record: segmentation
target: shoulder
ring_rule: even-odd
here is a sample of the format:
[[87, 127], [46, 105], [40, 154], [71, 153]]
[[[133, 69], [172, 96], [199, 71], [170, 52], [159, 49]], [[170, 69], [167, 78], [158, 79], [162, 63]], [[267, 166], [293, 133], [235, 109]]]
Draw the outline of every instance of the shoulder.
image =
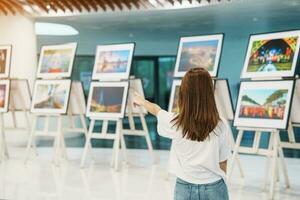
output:
[[215, 134], [216, 132], [218, 136], [221, 136], [227, 134], [227, 133], [229, 129], [228, 123], [227, 120], [223, 119], [225, 118], [220, 118], [220, 119], [215, 129]]
[[157, 117], [158, 121], [169, 121], [169, 122], [173, 120], [176, 116], [176, 114], [169, 112], [166, 111], [162, 109], [158, 112]]

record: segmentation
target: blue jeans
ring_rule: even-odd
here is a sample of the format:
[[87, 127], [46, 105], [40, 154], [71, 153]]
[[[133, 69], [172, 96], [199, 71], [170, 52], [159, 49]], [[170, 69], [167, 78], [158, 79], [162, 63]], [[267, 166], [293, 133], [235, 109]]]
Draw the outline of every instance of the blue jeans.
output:
[[212, 183], [206, 184], [192, 184], [185, 181], [181, 179], [177, 178], [176, 183], [175, 189], [174, 200], [227, 200], [229, 199], [227, 186], [226, 185], [223, 179], [220, 180]]

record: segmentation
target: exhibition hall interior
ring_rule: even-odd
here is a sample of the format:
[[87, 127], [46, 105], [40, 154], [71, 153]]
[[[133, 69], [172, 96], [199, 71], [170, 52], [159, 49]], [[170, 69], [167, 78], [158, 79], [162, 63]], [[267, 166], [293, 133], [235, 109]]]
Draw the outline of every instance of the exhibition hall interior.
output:
[[[300, 200], [300, 65], [299, 60], [300, 38], [300, 0], [0, 0], [0, 200], [7, 200], [199, 200], [229, 199], [225, 197], [217, 198], [198, 195], [187, 188], [209, 186], [209, 182], [190, 182], [182, 178], [197, 166], [203, 178], [207, 172], [223, 181], [227, 188], [230, 200], [272, 199], [277, 200]], [[224, 173], [224, 177], [189, 158], [193, 151], [179, 152], [178, 140], [190, 140], [183, 136], [179, 139], [164, 137], [164, 129], [158, 126], [164, 109], [172, 116], [182, 116], [184, 104], [183, 85], [187, 72], [198, 67], [204, 68], [212, 79], [212, 90], [220, 120], [226, 125], [227, 142], [230, 147], [226, 170], [221, 167], [222, 159], [212, 157], [206, 150], [193, 156], [211, 161], [218, 159], [217, 166]], [[199, 102], [189, 106], [204, 116], [212, 115], [196, 107], [207, 102]], [[160, 108], [157, 114], [147, 106], [157, 104]], [[139, 98], [148, 100], [144, 107], [136, 102]], [[180, 175], [171, 170], [175, 165], [183, 171]], [[192, 141], [194, 145], [203, 145], [206, 141]], [[186, 185], [186, 190], [179, 190], [179, 184]], [[218, 145], [209, 148], [221, 151]], [[180, 126], [171, 130], [182, 130]], [[197, 90], [198, 85], [190, 90]], [[173, 163], [175, 156], [178, 163]], [[199, 91], [188, 91], [195, 94]]]

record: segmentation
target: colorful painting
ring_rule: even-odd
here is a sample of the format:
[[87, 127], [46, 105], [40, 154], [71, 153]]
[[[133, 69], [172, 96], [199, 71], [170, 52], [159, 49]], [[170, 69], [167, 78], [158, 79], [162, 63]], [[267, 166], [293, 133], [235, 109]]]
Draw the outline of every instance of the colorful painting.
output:
[[9, 75], [10, 60], [11, 56], [11, 48], [13, 47], [9, 46], [0, 46], [0, 78], [7, 78]]
[[102, 117], [109, 116], [116, 116], [123, 117], [126, 103], [128, 87], [128, 82], [92, 82], [89, 95], [87, 109], [88, 107], [87, 114], [89, 116], [104, 116]]
[[53, 46], [44, 46], [42, 49], [39, 63], [38, 72], [38, 77], [42, 78], [45, 77], [67, 77], [71, 76], [71, 73], [73, 65], [75, 53], [77, 45], [76, 43], [72, 43], [70, 44], [59, 45]]
[[128, 44], [107, 45], [103, 45], [99, 46], [97, 48], [96, 56], [93, 73], [93, 79], [128, 79], [130, 70], [133, 53], [134, 47], [134, 43]]
[[300, 31], [294, 31], [292, 32], [284, 32], [271, 34], [257, 35], [251, 36], [249, 45], [248, 49], [247, 58], [245, 61], [244, 68], [243, 77], [247, 78], [252, 77], [263, 76], [267, 77], [272, 76], [293, 76], [298, 55], [299, 47], [299, 41]]
[[0, 80], [0, 112], [7, 112], [8, 110], [9, 91], [9, 80]]
[[282, 90], [270, 89], [256, 89], [251, 90], [244, 90], [242, 96], [242, 100], [240, 109], [239, 113], [239, 117], [246, 118], [251, 118], [272, 119], [283, 119], [285, 110], [286, 108], [286, 103], [288, 90], [286, 89]]
[[51, 80], [53, 81], [45, 80], [38, 80], [35, 85], [33, 98], [32, 103], [31, 111], [34, 113], [66, 113], [67, 109], [70, 90], [70, 86], [71, 82], [70, 80]]
[[217, 72], [222, 44], [223, 35], [219, 35], [203, 36], [189, 37], [181, 38], [179, 47], [177, 57], [175, 68], [175, 76], [177, 77], [184, 76], [185, 72], [192, 68], [201, 67], [205, 68], [209, 71], [212, 76], [216, 76]]
[[261, 81], [259, 82], [242, 82], [240, 90], [238, 103], [236, 111], [235, 119], [235, 123], [237, 123], [241, 126], [249, 126], [269, 128], [277, 128], [284, 129], [286, 126], [292, 94], [293, 86], [293, 81]]
[[174, 80], [173, 83], [171, 91], [171, 95], [170, 98], [168, 111], [174, 113], [179, 113], [178, 101], [179, 97], [179, 89], [180, 91], [181, 80]]

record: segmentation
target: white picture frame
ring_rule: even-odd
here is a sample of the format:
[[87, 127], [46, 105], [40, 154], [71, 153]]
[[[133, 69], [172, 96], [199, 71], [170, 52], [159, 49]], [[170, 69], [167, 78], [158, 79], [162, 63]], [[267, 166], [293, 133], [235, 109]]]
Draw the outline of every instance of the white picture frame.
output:
[[[134, 52], [135, 44], [136, 43], [125, 43], [127, 44], [122, 44], [102, 45], [98, 45], [96, 51], [96, 55], [95, 60], [92, 77], [92, 80], [102, 80], [106, 81], [117, 80], [121, 80], [128, 79], [131, 67]], [[118, 66], [119, 70], [118, 72], [113, 72], [108, 69], [107, 71], [103, 72], [103, 64], [105, 59], [107, 59], [111, 62], [115, 64], [119, 64], [120, 66], [120, 62], [123, 62], [122, 67]]]
[[178, 101], [178, 94], [181, 83], [181, 80], [173, 80], [171, 91], [169, 102], [168, 108], [168, 112], [177, 113], [178, 113], [174, 107], [174, 102], [176, 105], [176, 101]]
[[12, 49], [12, 45], [0, 45], [0, 78], [7, 78], [9, 77], [11, 61]]
[[[87, 116], [94, 119], [110, 119], [123, 118], [124, 116], [126, 104], [129, 85], [129, 83], [125, 81], [121, 81], [123, 82], [92, 82], [90, 88], [87, 105], [87, 109], [86, 116]], [[106, 91], [102, 93], [102, 97], [99, 98], [107, 98], [102, 100], [103, 101], [107, 100], [110, 101], [118, 101], [118, 103], [116, 104], [111, 104], [115, 107], [111, 107], [110, 109], [116, 109], [119, 111], [111, 111], [113, 112], [105, 111], [94, 111], [95, 107], [92, 102], [95, 97], [97, 92], [101, 91], [101, 87], [102, 88], [102, 92], [105, 87]], [[109, 96], [108, 92], [116, 94], [121, 96], [119, 97], [113, 97]], [[99, 107], [101, 106], [98, 101], [97, 103]], [[102, 107], [106, 106], [107, 108], [107, 105], [102, 106]], [[104, 109], [106, 108], [101, 108]]]
[[133, 96], [135, 92], [141, 96], [141, 97], [145, 98], [144, 92], [141, 79], [132, 79], [130, 80], [129, 81], [129, 87], [128, 98], [126, 108], [126, 114], [128, 114], [129, 113], [128, 106], [131, 106], [133, 115], [134, 114], [136, 114], [140, 113], [140, 110], [143, 114], [147, 114], [148, 113], [146, 109], [143, 107], [131, 105], [129, 105], [129, 103], [133, 104], [132, 103]]
[[228, 79], [215, 79], [214, 84], [215, 82], [215, 99], [219, 114], [224, 119], [232, 121], [234, 118], [234, 110], [232, 102], [230, 89]]
[[[286, 80], [284, 81], [257, 81], [241, 82], [239, 94], [236, 109], [234, 122], [234, 126], [238, 127], [257, 128], [280, 129], [287, 129], [289, 117], [290, 117], [290, 110], [294, 87], [294, 80]], [[277, 99], [272, 100], [272, 95], [275, 99], [277, 94]]]
[[29, 111], [31, 108], [31, 101], [32, 97], [30, 89], [28, 80], [26, 79], [10, 79], [10, 97], [9, 110], [16, 111], [21, 111], [25, 110]]
[[[66, 80], [36, 80], [34, 88], [33, 96], [31, 106], [31, 112], [37, 114], [66, 114], [69, 103], [70, 90], [71, 84], [71, 80], [64, 79]], [[53, 105], [42, 105], [43, 101], [47, 101], [48, 103]], [[60, 108], [55, 108], [54, 105], [60, 103]], [[51, 100], [52, 101], [57, 101], [55, 102], [48, 102]], [[53, 93], [51, 94], [48, 93]]]
[[[250, 35], [248, 46], [241, 76], [242, 79], [251, 78], [270, 78], [293, 77], [295, 73], [299, 52], [300, 38], [300, 31], [299, 30], [295, 31], [290, 31], [262, 34]], [[288, 43], [282, 38], [296, 38], [296, 44], [293, 44], [294, 48], [294, 54], [291, 62], [287, 62], [288, 58], [290, 61], [291, 57], [290, 54], [292, 49], [288, 46], [286, 47], [283, 45]], [[289, 66], [290, 70], [277, 70], [277, 66], [273, 63], [281, 61], [282, 59], [281, 65], [286, 65], [285, 67]], [[273, 47], [280, 46], [281, 44], [281, 48], [270, 50], [272, 46]], [[267, 49], [259, 51], [263, 46]], [[285, 53], [279, 53], [285, 48]], [[258, 48], [259, 41], [262, 45]], [[280, 43], [280, 40], [285, 41]], [[253, 47], [254, 44], [258, 47]], [[291, 49], [289, 50], [286, 48], [288, 47]], [[251, 52], [253, 48], [254, 53]], [[278, 65], [280, 63], [275, 63]], [[252, 64], [249, 63], [252, 62]]]
[[291, 109], [291, 122], [293, 123], [300, 124], [300, 111], [299, 113], [300, 109], [300, 79], [296, 79], [295, 86], [295, 88], [293, 97], [293, 101]]
[[[190, 67], [194, 64], [192, 63], [188, 63], [189, 67], [183, 67], [183, 51], [189, 52], [187, 51], [193, 52], [194, 56], [197, 55], [202, 54], [202, 56], [197, 57], [197, 63], [195, 67], [203, 67], [207, 69], [212, 77], [216, 77], [218, 72], [219, 65], [222, 48], [224, 34], [216, 34], [212, 35], [194, 36], [188, 37], [181, 37], [180, 40], [176, 60], [174, 73], [174, 77], [183, 77], [188, 70], [194, 67]], [[185, 48], [184, 46], [190, 44], [194, 44], [199, 49], [188, 49], [188, 47]], [[185, 58], [191, 62], [192, 58]], [[209, 65], [211, 66], [204, 66]]]
[[[71, 76], [77, 47], [77, 43], [66, 43], [68, 44], [52, 45], [42, 46], [38, 65], [37, 74], [37, 78], [51, 79], [62, 78], [67, 78]], [[64, 68], [61, 72], [62, 67], [52, 68], [54, 69], [49, 69], [49, 66], [52, 67], [56, 64], [48, 64], [48, 62], [58, 62], [57, 66], [63, 63], [66, 63]], [[58, 51], [66, 51], [67, 58], [64, 59], [66, 60], [61, 60], [63, 59], [61, 53], [63, 53]], [[47, 54], [52, 55], [50, 56], [52, 57], [47, 60], [46, 55]]]
[[8, 80], [0, 80], [0, 113], [4, 113], [8, 112], [9, 101], [10, 85], [10, 81]]

